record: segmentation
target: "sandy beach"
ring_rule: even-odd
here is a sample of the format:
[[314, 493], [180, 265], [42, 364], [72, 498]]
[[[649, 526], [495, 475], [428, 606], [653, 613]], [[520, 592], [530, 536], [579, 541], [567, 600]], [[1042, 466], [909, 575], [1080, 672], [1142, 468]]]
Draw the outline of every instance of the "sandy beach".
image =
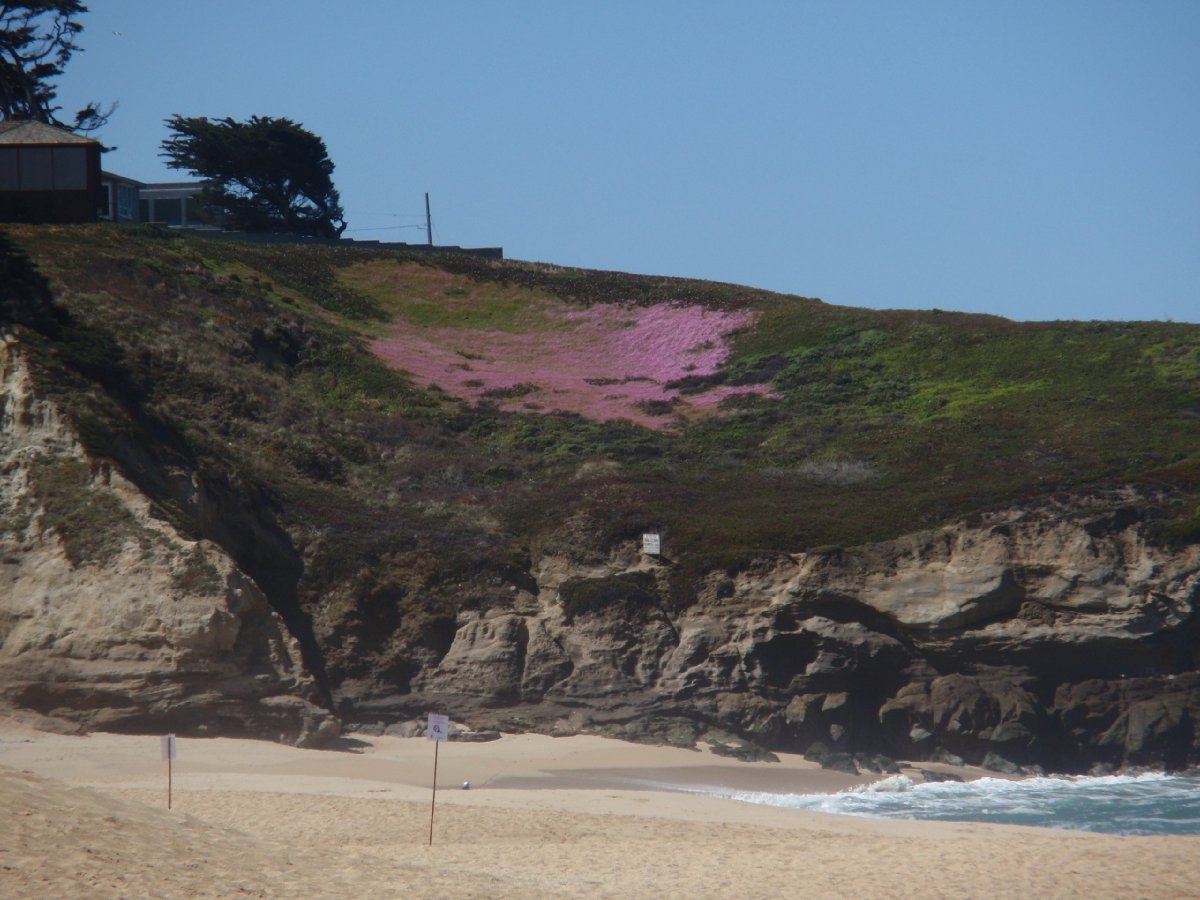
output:
[[305, 750], [251, 740], [179, 738], [171, 775], [171, 809], [167, 808], [167, 771], [158, 736], [51, 735], [0, 719], [0, 896], [9, 897], [750, 897], [1200, 897], [1200, 837], [1117, 837], [1009, 826], [868, 820], [754, 805], [653, 787], [664, 784], [798, 792], [833, 791], [863, 783], [864, 779], [824, 771], [795, 756], [774, 763], [741, 763], [701, 751], [633, 745], [596, 737], [509, 735], [488, 743], [444, 743], [439, 749], [433, 844], [429, 846], [434, 744], [422, 739], [364, 737], [344, 739], [336, 750]]

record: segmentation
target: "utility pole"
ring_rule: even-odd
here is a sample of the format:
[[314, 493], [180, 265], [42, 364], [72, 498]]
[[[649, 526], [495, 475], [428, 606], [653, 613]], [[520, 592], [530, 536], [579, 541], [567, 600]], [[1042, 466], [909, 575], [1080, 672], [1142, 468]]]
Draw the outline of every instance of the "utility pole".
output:
[[425, 191], [426, 220], [427, 228], [427, 244], [432, 247], [433, 243], [432, 232], [429, 193]]

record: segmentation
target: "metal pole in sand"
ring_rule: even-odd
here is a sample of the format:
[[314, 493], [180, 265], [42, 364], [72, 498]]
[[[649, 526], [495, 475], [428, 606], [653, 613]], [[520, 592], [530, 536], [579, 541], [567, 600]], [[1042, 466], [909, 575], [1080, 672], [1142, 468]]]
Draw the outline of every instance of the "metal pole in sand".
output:
[[176, 755], [175, 734], [168, 734], [161, 737], [160, 741], [161, 753], [162, 757], [167, 763], [168, 782], [167, 787], [167, 808], [171, 810], [172, 800], [172, 762]]
[[435, 742], [435, 753], [433, 777], [433, 783], [431, 807], [430, 825], [428, 846], [432, 846], [434, 825], [434, 814], [436, 806], [436, 790], [437, 768], [439, 742]]
[[436, 804], [436, 796], [438, 751], [441, 742], [447, 739], [449, 720], [447, 715], [429, 714], [427, 729], [427, 740], [435, 741], [435, 749], [429, 839], [428, 846], [432, 846], [433, 839], [434, 815]]

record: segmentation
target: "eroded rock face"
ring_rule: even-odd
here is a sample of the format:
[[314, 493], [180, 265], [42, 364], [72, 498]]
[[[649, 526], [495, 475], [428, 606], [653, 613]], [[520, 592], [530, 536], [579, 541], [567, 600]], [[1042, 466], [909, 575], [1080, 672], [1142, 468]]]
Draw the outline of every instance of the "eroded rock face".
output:
[[259, 589], [215, 543], [190, 541], [152, 514], [149, 502], [115, 471], [88, 460], [57, 408], [34, 395], [24, 363], [7, 343], [0, 345], [0, 619], [0, 706], [51, 727], [128, 731], [173, 730], [181, 733], [242, 734], [313, 745], [337, 735], [339, 721], [314, 702], [317, 694], [295, 644]]
[[[668, 566], [623, 547], [604, 564], [546, 557], [537, 568], [538, 596], [522, 610], [495, 611], [462, 624], [446, 657], [414, 683], [414, 701], [434, 685], [440, 698], [485, 719], [551, 720], [628, 736], [662, 731], [662, 717], [712, 724], [752, 737], [774, 749], [801, 750], [817, 740], [835, 750], [872, 751], [913, 758], [954, 755], [979, 763], [986, 755], [1068, 771], [1084, 771], [1096, 764], [1186, 766], [1200, 761], [1200, 621], [1200, 549], [1171, 552], [1147, 544], [1135, 495], [1069, 506], [1013, 511], [983, 521], [835, 554], [803, 554], [766, 561], [720, 585], [706, 585], [688, 609], [670, 616], [639, 587], [624, 598], [610, 588], [633, 574], [666, 579]], [[607, 602], [569, 616], [563, 585], [578, 593], [580, 578], [602, 582]], [[554, 653], [530, 654], [533, 634]]]

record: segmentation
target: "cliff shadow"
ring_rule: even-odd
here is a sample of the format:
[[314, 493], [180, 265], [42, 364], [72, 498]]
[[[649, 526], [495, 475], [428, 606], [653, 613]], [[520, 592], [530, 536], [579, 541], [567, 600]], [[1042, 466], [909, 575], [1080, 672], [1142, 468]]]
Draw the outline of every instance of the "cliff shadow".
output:
[[51, 337], [57, 336], [67, 317], [65, 311], [55, 306], [50, 284], [22, 248], [0, 228], [0, 327], [20, 325]]

